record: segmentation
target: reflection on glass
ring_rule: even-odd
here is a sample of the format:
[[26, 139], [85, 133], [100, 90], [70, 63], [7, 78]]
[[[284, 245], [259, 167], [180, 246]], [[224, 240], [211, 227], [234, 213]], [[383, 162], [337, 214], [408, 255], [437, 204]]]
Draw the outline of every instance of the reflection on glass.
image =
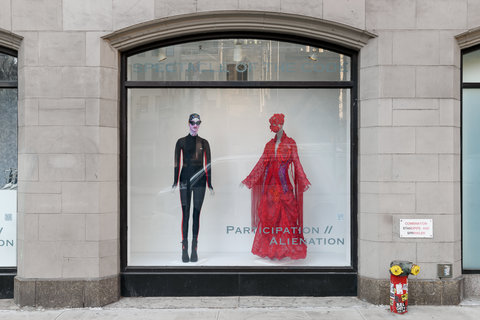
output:
[[155, 49], [132, 56], [128, 58], [127, 75], [128, 80], [135, 81], [346, 81], [350, 80], [351, 59], [347, 56], [316, 47], [291, 43], [268, 40], [250, 39], [223, 39], [221, 40], [210, 40], [193, 42]]
[[18, 176], [17, 169], [17, 89], [0, 89], [0, 267], [16, 267], [16, 192]]
[[463, 174], [463, 193], [463, 207], [462, 211], [463, 219], [463, 265], [464, 269], [480, 269], [480, 253], [478, 249], [478, 231], [480, 228], [480, 197], [478, 196], [480, 189], [480, 145], [477, 140], [480, 135], [480, 89], [463, 89], [463, 143], [462, 148], [463, 156], [462, 160]]
[[474, 51], [467, 54], [463, 55], [463, 82], [480, 82], [480, 49], [475, 51]]
[[15, 81], [18, 79], [17, 68], [17, 59], [18, 58], [1, 53], [0, 54], [0, 81]]
[[[128, 266], [255, 266], [260, 267], [283, 266], [350, 266], [350, 90], [344, 89], [129, 89], [128, 94], [128, 250]], [[285, 114], [284, 133], [295, 140], [299, 159], [312, 186], [303, 195], [303, 234], [307, 247], [306, 258], [301, 260], [261, 258], [251, 253], [255, 235], [251, 222], [251, 191], [239, 186], [261, 157], [266, 143], [276, 136], [269, 130], [269, 118], [276, 113]], [[201, 128], [197, 135], [208, 141], [211, 152], [211, 166], [214, 177], [215, 196], [206, 193], [201, 210], [199, 225], [198, 243], [201, 253], [196, 263], [184, 264], [181, 257], [182, 225], [182, 210], [179, 194], [170, 192], [174, 175], [174, 150], [179, 137], [185, 137], [190, 131], [189, 116], [192, 112], [201, 115]], [[295, 181], [295, 177], [289, 176], [289, 181]]]

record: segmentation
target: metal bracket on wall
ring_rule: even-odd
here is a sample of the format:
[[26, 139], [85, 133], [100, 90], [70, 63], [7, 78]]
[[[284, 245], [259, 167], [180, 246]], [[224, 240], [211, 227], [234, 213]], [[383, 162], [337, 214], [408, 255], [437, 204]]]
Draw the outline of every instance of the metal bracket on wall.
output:
[[453, 267], [452, 264], [437, 264], [437, 274], [439, 278], [452, 278], [453, 271]]

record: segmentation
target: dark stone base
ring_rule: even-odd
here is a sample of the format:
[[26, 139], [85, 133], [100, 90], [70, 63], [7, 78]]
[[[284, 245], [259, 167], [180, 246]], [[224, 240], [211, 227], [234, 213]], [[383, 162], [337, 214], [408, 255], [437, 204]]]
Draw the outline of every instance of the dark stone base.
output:
[[120, 284], [118, 275], [113, 277], [91, 280], [65, 280], [61, 279], [55, 280], [40, 280], [24, 279], [16, 277], [14, 283], [14, 295], [15, 303], [21, 306], [39, 306], [48, 308], [69, 307], [75, 308], [78, 307], [99, 307], [117, 301], [120, 295]]
[[366, 278], [359, 276], [357, 285], [358, 289], [358, 298], [377, 305], [389, 305], [389, 291], [390, 285], [388, 280]]
[[[460, 277], [452, 280], [415, 280], [409, 279], [408, 284], [408, 301], [409, 305], [457, 305], [463, 300], [463, 292], [464, 278]], [[390, 281], [385, 279], [372, 279], [358, 276], [358, 298], [374, 304], [385, 305], [389, 305], [389, 301]]]

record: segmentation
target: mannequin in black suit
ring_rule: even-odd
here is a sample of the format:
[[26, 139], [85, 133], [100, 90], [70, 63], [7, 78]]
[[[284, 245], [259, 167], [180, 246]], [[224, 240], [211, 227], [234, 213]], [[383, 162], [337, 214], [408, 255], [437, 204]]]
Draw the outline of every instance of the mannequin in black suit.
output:
[[[175, 147], [174, 168], [174, 182], [172, 187], [174, 190], [179, 183], [180, 185], [180, 194], [182, 210], [182, 261], [187, 262], [189, 261], [194, 262], [198, 261], [197, 249], [200, 213], [205, 194], [206, 186], [213, 192], [211, 172], [211, 156], [210, 147], [208, 141], [198, 136], [198, 131], [201, 123], [200, 116], [196, 113], [189, 115], [189, 127], [190, 131], [188, 135], [178, 140]], [[191, 257], [188, 256], [188, 232], [192, 192], [193, 194], [193, 230]], [[180, 159], [181, 155], [183, 159], [180, 171]]]

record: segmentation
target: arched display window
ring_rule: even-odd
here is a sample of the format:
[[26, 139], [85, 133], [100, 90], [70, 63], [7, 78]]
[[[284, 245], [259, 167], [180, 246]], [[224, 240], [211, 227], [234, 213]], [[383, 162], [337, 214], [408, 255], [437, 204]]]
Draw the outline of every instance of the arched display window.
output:
[[235, 34], [229, 33], [167, 41], [125, 52], [122, 57], [121, 166], [122, 294], [127, 295], [240, 295], [247, 294], [300, 295], [356, 295], [356, 111], [357, 55], [355, 51], [308, 39], [267, 34]]
[[17, 240], [16, 225], [17, 215], [17, 168], [18, 158], [17, 141], [18, 85], [18, 75], [17, 71], [18, 67], [16, 52], [0, 47], [0, 298], [9, 298], [13, 297], [13, 277], [16, 272], [17, 260], [16, 250]]

